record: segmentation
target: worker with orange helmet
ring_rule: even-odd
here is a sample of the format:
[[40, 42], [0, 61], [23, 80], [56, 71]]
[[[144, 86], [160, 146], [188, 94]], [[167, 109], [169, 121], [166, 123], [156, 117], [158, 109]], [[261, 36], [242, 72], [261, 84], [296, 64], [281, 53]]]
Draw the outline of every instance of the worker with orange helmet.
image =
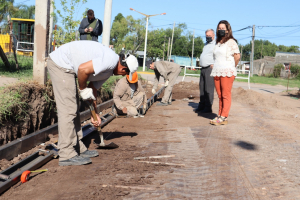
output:
[[[147, 100], [144, 89], [143, 88], [139, 79], [138, 81], [138, 76], [137, 72], [132, 73], [132, 78], [131, 80], [129, 75], [127, 75], [119, 80], [116, 86], [114, 91], [113, 98], [115, 105], [114, 104], [114, 109], [117, 115], [124, 115], [128, 117], [132, 117], [136, 118], [138, 117], [142, 117], [146, 110], [146, 106]], [[143, 108], [141, 112], [141, 113], [138, 111], [143, 104]]]

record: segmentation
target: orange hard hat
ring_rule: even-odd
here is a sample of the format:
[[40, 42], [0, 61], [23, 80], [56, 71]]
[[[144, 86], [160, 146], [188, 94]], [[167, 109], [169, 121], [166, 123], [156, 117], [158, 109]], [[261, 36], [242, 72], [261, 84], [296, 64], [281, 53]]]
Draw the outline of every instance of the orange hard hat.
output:
[[126, 77], [129, 83], [136, 83], [138, 80], [138, 76], [137, 72], [134, 72], [132, 75], [132, 80], [130, 80], [129, 75], [126, 75]]

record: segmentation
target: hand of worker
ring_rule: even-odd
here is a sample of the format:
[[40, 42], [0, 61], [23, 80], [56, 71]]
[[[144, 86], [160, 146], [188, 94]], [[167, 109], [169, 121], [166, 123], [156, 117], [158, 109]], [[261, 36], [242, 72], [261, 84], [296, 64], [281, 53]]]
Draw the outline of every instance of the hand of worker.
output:
[[213, 65], [214, 67], [213, 63], [211, 66], [210, 64], [210, 68], [213, 69]]
[[93, 28], [91, 27], [89, 27], [89, 32], [92, 32], [93, 30]]
[[164, 86], [167, 87], [169, 83], [168, 79], [167, 81], [166, 79]]
[[155, 94], [156, 92], [156, 90], [154, 89], [152, 89], [152, 94]]
[[88, 32], [88, 30], [90, 29], [86, 28], [85, 27], [84, 32]]
[[86, 88], [82, 90], [78, 90], [80, 91], [80, 95], [84, 101], [89, 100], [96, 100], [96, 98], [94, 97], [92, 88]]
[[122, 110], [123, 113], [126, 114], [127, 114], [127, 108], [125, 106]]
[[91, 123], [94, 125], [92, 126], [99, 127], [101, 124], [101, 120], [98, 114], [96, 114], [97, 117], [97, 121], [94, 120], [92, 116], [91, 119]]

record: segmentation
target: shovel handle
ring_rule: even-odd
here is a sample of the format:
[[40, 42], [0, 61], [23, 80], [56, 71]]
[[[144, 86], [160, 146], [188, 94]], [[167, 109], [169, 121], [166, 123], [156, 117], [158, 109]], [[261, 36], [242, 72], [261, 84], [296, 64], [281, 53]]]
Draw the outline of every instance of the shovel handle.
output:
[[[94, 121], [98, 121], [95, 110], [91, 110], [91, 114], [94, 120]], [[101, 131], [101, 127], [99, 127], [101, 126], [97, 127], [98, 131]]]

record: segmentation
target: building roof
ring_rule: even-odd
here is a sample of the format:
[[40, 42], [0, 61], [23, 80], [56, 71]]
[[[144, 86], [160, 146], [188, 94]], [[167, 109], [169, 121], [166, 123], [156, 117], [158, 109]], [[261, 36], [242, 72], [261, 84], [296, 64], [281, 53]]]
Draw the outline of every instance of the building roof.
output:
[[279, 55], [300, 55], [300, 53], [286, 52], [284, 52], [276, 51], [276, 56]]

